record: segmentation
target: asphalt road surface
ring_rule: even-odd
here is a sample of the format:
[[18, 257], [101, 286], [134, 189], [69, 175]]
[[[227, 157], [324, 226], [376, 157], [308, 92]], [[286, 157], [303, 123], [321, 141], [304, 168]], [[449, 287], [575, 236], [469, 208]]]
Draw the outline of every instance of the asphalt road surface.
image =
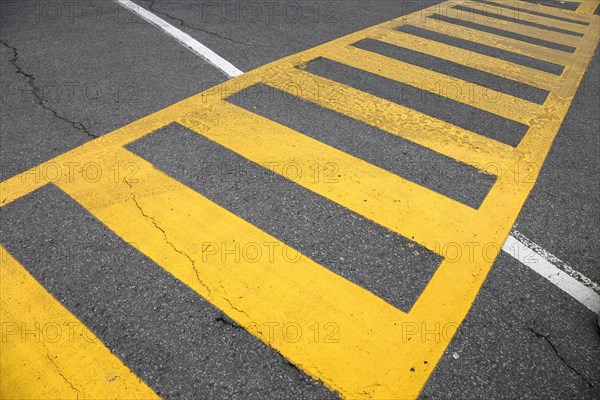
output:
[[600, 62], [597, 44], [600, 34], [599, 1], [237, 1], [19, 1], [0, 1], [0, 226], [1, 286], [0, 399], [310, 399], [345, 398], [402, 399], [600, 399], [600, 250]]

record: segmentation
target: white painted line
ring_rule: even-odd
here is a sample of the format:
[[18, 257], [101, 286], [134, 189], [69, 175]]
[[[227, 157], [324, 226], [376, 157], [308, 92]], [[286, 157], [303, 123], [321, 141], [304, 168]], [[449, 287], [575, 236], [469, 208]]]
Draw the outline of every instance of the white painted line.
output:
[[230, 77], [235, 77], [244, 73], [214, 52], [187, 34], [178, 29], [173, 26], [142, 7], [128, 0], [114, 0], [119, 4], [150, 23], [160, 28], [190, 50], [217, 68]]
[[600, 286], [584, 275], [570, 267], [563, 261], [529, 239], [519, 231], [513, 230], [512, 236], [540, 255], [548, 261], [572, 277], [579, 281], [599, 294], [600, 294]]
[[519, 232], [515, 231], [508, 237], [502, 249], [507, 253], [548, 280], [592, 311], [596, 313], [600, 313], [600, 291], [597, 284], [593, 282], [588, 278], [568, 266], [562, 261], [553, 255], [532, 242]]

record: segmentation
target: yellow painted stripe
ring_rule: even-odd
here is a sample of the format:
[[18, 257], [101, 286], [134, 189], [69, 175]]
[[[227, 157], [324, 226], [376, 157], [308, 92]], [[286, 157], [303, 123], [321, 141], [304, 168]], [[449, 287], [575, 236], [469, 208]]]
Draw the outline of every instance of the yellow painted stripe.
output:
[[552, 74], [503, 60], [463, 49], [430, 40], [395, 30], [387, 30], [382, 30], [375, 38], [384, 42], [434, 56], [440, 58], [493, 74], [517, 81], [546, 90], [551, 91], [557, 87], [560, 78]]
[[265, 78], [265, 83], [269, 85], [361, 121], [390, 133], [404, 138], [477, 168], [493, 163], [503, 168], [508, 168], [520, 155], [513, 147], [423, 114], [411, 109], [313, 74], [296, 69], [291, 69], [284, 73], [274, 73]]
[[413, 65], [375, 53], [350, 46], [326, 53], [327, 58], [364, 70], [377, 75], [400, 82], [470, 105], [494, 114], [528, 125], [542, 110], [542, 106], [522, 99], [468, 82]]
[[0, 346], [0, 398], [7, 399], [158, 399], [157, 395], [122, 363], [104, 344], [75, 317], [47, 292], [4, 248], [0, 245], [0, 291], [2, 339]]
[[[505, 1], [507, 2], [492, 0], [486, 0], [487, 2], [496, 4], [501, 6], [505, 4], [514, 7], [518, 7], [523, 10], [527, 10], [534, 11], [553, 16], [558, 17], [567, 18], [579, 21], [585, 22], [589, 22], [589, 18], [581, 15], [572, 10], [566, 9], [562, 9], [557, 7], [547, 6], [537, 3], [532, 3], [516, 0]], [[527, 13], [521, 13], [518, 15], [524, 15]]]
[[54, 177], [62, 177], [72, 175], [73, 171], [81, 169], [87, 162], [75, 166], [71, 163], [82, 154], [93, 154], [104, 149], [129, 143], [170, 123], [176, 116], [186, 112], [193, 103], [195, 97], [201, 98], [202, 94], [198, 94], [159, 111], [139, 119], [98, 138], [84, 144], [30, 169], [8, 179], [0, 183], [0, 207], [10, 203], [23, 196], [51, 182], [55, 181]]
[[467, 206], [311, 138], [232, 104], [223, 103], [212, 111], [217, 117], [210, 124], [191, 118], [183, 118], [178, 122], [260, 165], [276, 162], [285, 165], [291, 161], [299, 165], [304, 170], [313, 164], [335, 163], [339, 170], [339, 183], [328, 183], [320, 180], [316, 182], [307, 175], [298, 178], [295, 182], [394, 231], [421, 243], [447, 242], [452, 237], [470, 237], [466, 229], [451, 230], [438, 228], [442, 226], [459, 226], [459, 222], [472, 221], [476, 211]]
[[[401, 330], [406, 314], [386, 303], [371, 293], [336, 275], [304, 256], [293, 262], [285, 258], [282, 251], [283, 243], [154, 168], [148, 163], [125, 150], [116, 150], [102, 157], [102, 163], [135, 163], [139, 168], [133, 183], [108, 179], [93, 183], [80, 179], [58, 182], [61, 188], [126, 241], [135, 242], [142, 252], [262, 340], [314, 377], [323, 380], [327, 386], [349, 398], [362, 398], [370, 391], [376, 398], [396, 398], [399, 393], [416, 394], [421, 386], [413, 382], [414, 377], [433, 367], [422, 363], [418, 367], [419, 373], [411, 373], [412, 362], [407, 353]], [[272, 263], [265, 256], [255, 263], [242, 257], [237, 263], [231, 255], [224, 260], [219, 256], [205, 256], [209, 243], [225, 244], [230, 249], [236, 245], [271, 243], [274, 248]], [[285, 340], [281, 332], [285, 324], [301, 329], [303, 334], [292, 340]], [[330, 327], [316, 340], [311, 328], [316, 324]], [[274, 336], [269, 331], [268, 326], [275, 323], [278, 328]], [[356, 362], [357, 353], [361, 355], [360, 362]], [[333, 331], [338, 333], [327, 338]]]
[[[588, 18], [572, 10], [550, 6], [546, 6], [542, 4], [536, 3], [530, 3], [523, 1], [515, 0], [511, 0], [506, 2], [507, 5], [520, 8], [524, 10], [528, 10], [535, 11], [545, 14], [551, 15], [555, 17], [569, 18], [578, 21], [587, 22], [591, 21]], [[505, 3], [503, 1], [493, 0], [486, 0], [490, 3], [493, 3], [501, 6]]]
[[466, 40], [485, 45], [497, 48], [560, 65], [566, 65], [572, 62], [572, 53], [565, 52], [545, 47], [498, 35], [479, 30], [469, 29], [453, 24], [442, 21], [438, 21], [432, 18], [425, 19], [414, 19], [410, 25], [415, 25], [430, 30]]
[[[534, 23], [546, 26], [552, 28], [560, 29], [576, 33], [585, 34], [588, 28], [588, 27], [582, 25], [550, 18], [539, 15], [520, 13], [518, 17], [520, 21]], [[514, 17], [516, 12], [516, 11], [504, 8], [495, 5], [479, 4], [475, 4], [475, 10], [482, 10], [492, 15], [482, 17], [494, 20], [494, 16], [503, 16]], [[523, 25], [523, 29], [528, 29], [529, 25]]]
[[452, 18], [458, 20], [475, 23], [489, 27], [523, 35], [548, 41], [572, 47], [578, 47], [581, 43], [581, 37], [556, 32], [503, 20], [491, 20], [491, 19], [481, 15], [463, 12], [464, 13], [459, 12], [451, 15]]
[[550, 94], [546, 106], [549, 111], [539, 118], [539, 122], [533, 125], [518, 147], [527, 157], [532, 162], [536, 165], [541, 166], [546, 155], [550, 149], [556, 133], [557, 133], [580, 83], [588, 66], [590, 61], [594, 54], [600, 35], [600, 17], [596, 17], [593, 21], [584, 43], [575, 53], [577, 62], [567, 67], [564, 73], [564, 84], [558, 91]]
[[576, 11], [577, 13], [584, 14], [593, 14], [600, 4], [600, 2], [598, 1], [588, 0], [590, 1], [583, 1], [578, 7]]
[[[556, 96], [563, 98], [569, 98], [574, 96], [593, 55], [598, 42], [600, 38], [600, 16], [595, 16], [590, 26], [590, 29], [584, 38], [584, 43], [576, 50], [574, 62], [566, 67], [563, 73], [563, 83], [555, 92], [550, 94]], [[554, 109], [548, 106], [549, 111]]]

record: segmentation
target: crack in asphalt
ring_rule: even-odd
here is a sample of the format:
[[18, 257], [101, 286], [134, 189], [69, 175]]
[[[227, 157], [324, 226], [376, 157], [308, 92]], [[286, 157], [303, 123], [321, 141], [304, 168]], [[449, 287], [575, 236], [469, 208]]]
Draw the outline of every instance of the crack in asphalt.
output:
[[361, 393], [362, 394], [371, 398], [373, 397], [372, 391], [376, 389], [377, 388], [382, 387], [387, 388], [387, 386], [385, 385], [383, 385], [377, 382], [366, 387]]
[[[158, 224], [154, 218], [145, 212], [139, 203], [135, 195], [132, 190], [131, 195], [134, 203], [142, 215], [144, 217], [150, 221], [162, 234], [165, 242], [175, 251], [188, 259], [193, 268], [197, 279], [200, 284], [208, 290], [208, 296], [212, 296], [212, 291], [208, 285], [203, 281], [197, 268], [195, 260], [185, 252], [177, 248], [174, 243], [169, 240], [166, 231]], [[243, 310], [234, 305], [230, 300], [228, 296], [225, 288], [219, 280], [218, 282], [223, 292], [224, 296], [220, 296], [220, 298], [227, 302], [232, 309], [244, 315], [250, 320], [253, 319]], [[130, 189], [134, 189], [131, 183], [126, 180], [123, 181], [128, 185]]]
[[59, 119], [68, 123], [74, 128], [85, 134], [93, 139], [97, 138], [98, 136], [92, 133], [80, 122], [71, 120], [59, 114], [56, 110], [45, 104], [44, 100], [35, 84], [35, 76], [24, 71], [18, 63], [18, 50], [1, 39], [0, 42], [12, 52], [12, 58], [8, 61], [17, 69], [16, 73], [24, 76], [27, 80], [28, 85], [30, 86], [39, 106], [44, 109], [51, 112], [55, 118]]
[[[142, 215], [144, 217], [150, 221], [162, 234], [165, 242], [175, 251], [188, 259], [195, 273], [197, 279], [200, 284], [208, 290], [208, 294], [209, 296], [213, 293], [209, 286], [205, 284], [201, 278], [194, 259], [189, 256], [188, 254], [183, 251], [178, 249], [173, 242], [170, 241], [166, 232], [163, 228], [159, 226], [155, 219], [151, 216], [145, 213], [145, 212], [137, 200], [135, 193], [131, 192], [133, 202], [136, 206]], [[123, 181], [132, 189], [133, 189], [132, 185], [127, 180]]]
[[566, 366], [577, 374], [588, 386], [593, 388], [595, 386], [585, 378], [580, 372], [570, 365], [558, 351], [555, 345], [550, 340], [548, 335], [544, 335], [538, 332], [534, 329], [526, 326], [527, 322], [520, 318], [519, 316], [512, 312], [512, 310], [505, 307], [503, 299], [490, 287], [487, 287], [484, 285], [481, 290], [486, 291], [498, 300], [500, 307], [516, 321], [521, 324], [514, 324], [508, 320], [506, 320], [511, 326], [518, 329], [524, 326], [538, 338], [543, 338], [551, 347], [556, 355], [562, 362]]
[[46, 343], [43, 341], [41, 342], [46, 351], [46, 354], [48, 359], [62, 378], [76, 393], [76, 399], [79, 399], [80, 391], [80, 390], [75, 387], [66, 377], [62, 372], [59, 367], [51, 356], [50, 353], [49, 349], [47, 348]]
[[218, 282], [225, 296], [221, 296], [221, 298], [227, 302], [231, 308], [244, 315], [250, 320], [253, 321], [253, 320], [244, 310], [240, 309], [236, 306], [229, 300], [229, 296], [225, 288], [221, 282], [220, 279]]
[[216, 318], [215, 319], [216, 322], [221, 322], [222, 324], [230, 326], [236, 329], [242, 329], [242, 327], [238, 325], [238, 324], [234, 322], [228, 317], [224, 314], [223, 315]]
[[175, 17], [166, 12], [158, 11], [154, 6], [156, 0], [150, 0], [148, 8], [156, 14], [159, 14], [176, 21], [182, 26], [187, 28], [201, 32], [229, 41], [233, 43], [240, 44], [246, 46], [252, 47], [253, 45], [243, 42], [238, 41], [201, 28], [198, 28], [187, 23], [183, 19]]
[[535, 336], [539, 338], [543, 338], [551, 347], [556, 355], [562, 362], [566, 366], [578, 375], [589, 387], [593, 388], [595, 386], [585, 378], [579, 371], [569, 364], [563, 356], [559, 352], [557, 348], [554, 344], [549, 338], [549, 334], [545, 335], [538, 332], [534, 329], [530, 327], [526, 328], [532, 332]]

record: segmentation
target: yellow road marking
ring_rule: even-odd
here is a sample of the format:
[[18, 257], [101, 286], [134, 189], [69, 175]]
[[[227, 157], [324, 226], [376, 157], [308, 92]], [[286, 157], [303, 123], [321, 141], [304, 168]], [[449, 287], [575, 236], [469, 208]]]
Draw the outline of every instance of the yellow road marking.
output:
[[[588, 27], [583, 25], [537, 15], [524, 13], [521, 13], [516, 16], [519, 21], [539, 24], [550, 27], [564, 30], [581, 34], [583, 34], [587, 32]], [[501, 7], [502, 3], [495, 3], [500, 6], [489, 5], [482, 3], [473, 3], [475, 10], [482, 10], [494, 16], [515, 17], [515, 11]], [[505, 5], [512, 5], [509, 1]], [[487, 16], [487, 18], [493, 18], [495, 17]], [[527, 28], [530, 26], [526, 25], [524, 26]]]
[[395, 30], [386, 29], [380, 31], [376, 38], [384, 42], [434, 56], [486, 72], [521, 82], [546, 90], [552, 90], [556, 88], [557, 76], [549, 73], [489, 56], [455, 47]]
[[[257, 262], [243, 258], [234, 264], [231, 257], [224, 259], [206, 255], [207, 243], [219, 243], [233, 250], [235, 243], [270, 243], [274, 249], [283, 249], [283, 243], [154, 168], [151, 164], [123, 149], [118, 149], [101, 156], [102, 163], [106, 165], [133, 163], [139, 167], [134, 183], [107, 179], [94, 183], [81, 179], [58, 181], [60, 187], [121, 237], [136, 243], [142, 252], [260, 338], [279, 351], [310, 374], [320, 378], [333, 387], [339, 386], [352, 393], [359, 393], [366, 385], [376, 385], [379, 377], [371, 371], [384, 365], [390, 369], [403, 359], [399, 348], [395, 355], [377, 344], [389, 341], [390, 331], [399, 342], [398, 321], [406, 320], [406, 314], [391, 306], [372, 294], [322, 267], [306, 257], [284, 259], [281, 251], [273, 251], [273, 261], [262, 258]], [[280, 337], [270, 337], [264, 327], [273, 322], [298, 324], [305, 333], [314, 324], [334, 323], [339, 331], [338, 342], [315, 341], [313, 335], [303, 335], [296, 341], [285, 341]], [[355, 362], [355, 352], [368, 353], [359, 363]]]
[[[557, 17], [567, 18], [584, 22], [590, 22], [590, 19], [586, 16], [571, 10], [558, 8], [541, 4], [537, 4], [516, 0], [503, 1], [499, 0], [485, 0], [489, 3], [492, 3], [501, 6], [505, 4], [525, 10], [530, 10]], [[592, 14], [593, 12], [588, 12], [585, 14]], [[597, 3], [597, 0], [592, 1]], [[523, 15], [522, 13], [518, 15]]]
[[[120, 236], [139, 245], [141, 251], [303, 370], [347, 398], [416, 398], [442, 355], [456, 329], [466, 315], [532, 187], [564, 118], [598, 41], [599, 17], [585, 16], [590, 22], [582, 38], [506, 22], [500, 28], [534, 37], [541, 31], [544, 39], [577, 47], [571, 58], [551, 60], [558, 53], [524, 45], [523, 51], [536, 51], [549, 57], [550, 60], [566, 65], [561, 77], [412, 36], [391, 29], [436, 12], [437, 5], [408, 17], [401, 17], [271, 63], [130, 124], [0, 184], [0, 200], [5, 205], [54, 179], [38, 172], [55, 163], [61, 172], [55, 183]], [[272, 243], [277, 248], [285, 244], [211, 202], [200, 194], [155, 169], [150, 164], [121, 147], [171, 122], [177, 122], [257, 163], [292, 160], [299, 163], [315, 162], [315, 160], [336, 161], [342, 176], [337, 184], [299, 180], [297, 183], [423, 245], [444, 257], [440, 246], [456, 242], [464, 253], [458, 258], [445, 258], [411, 309], [405, 313], [303, 256], [292, 265], [277, 252], [272, 263], [234, 263], [219, 258], [206, 259], [206, 243]], [[318, 57], [329, 58], [400, 81], [418, 85], [420, 73], [449, 84], [461, 81], [349, 47], [364, 38], [387, 40], [404, 47], [415, 46], [404, 39], [426, 45], [426, 52], [469, 66], [551, 90], [543, 107], [523, 101], [524, 108], [510, 112], [515, 106], [510, 103], [495, 106], [475, 100], [466, 103], [528, 124], [530, 129], [516, 148], [296, 68]], [[477, 211], [359, 159], [225, 101], [223, 98], [260, 82], [362, 121], [478, 168], [496, 164], [497, 180]], [[295, 342], [275, 338], [260, 329], [266, 322], [308, 324], [331, 322], [339, 328], [339, 341], [333, 343], [316, 342], [305, 335]], [[104, 169], [133, 162], [139, 168], [134, 180], [112, 179], [106, 176], [97, 182], [82, 178], [85, 162], [96, 161]], [[529, 178], [520, 177], [521, 166], [537, 166]], [[365, 56], [364, 60], [352, 59], [351, 52]], [[78, 165], [74, 174], [69, 173], [69, 163]], [[463, 1], [443, 3], [446, 5], [467, 4]], [[401, 68], [406, 77], [400, 76], [393, 68]], [[500, 102], [516, 101], [505, 95]], [[449, 94], [450, 98], [465, 102], [465, 99]], [[482, 35], [491, 45], [492, 35]], [[575, 15], [555, 10], [556, 15]], [[478, 251], [467, 250], [478, 244]], [[485, 17], [475, 22], [485, 24]]]
[[472, 22], [489, 27], [503, 30], [514, 33], [564, 45], [573, 47], [577, 47], [581, 40], [581, 37], [561, 33], [531, 26], [528, 26], [514, 22], [496, 19], [491, 19], [485, 16], [471, 13], [464, 12], [462, 13], [452, 14], [451, 17], [455, 19], [467, 22]]
[[413, 19], [410, 25], [412, 25], [466, 40], [501, 49], [561, 65], [565, 65], [571, 63], [572, 54], [570, 53], [541, 46], [502, 36], [482, 31], [476, 31], [442, 21], [438, 21], [433, 18], [427, 18], [420, 20]]
[[348, 47], [327, 53], [327, 58], [353, 67], [425, 90], [478, 108], [491, 113], [528, 125], [533, 118], [542, 111], [542, 106], [519, 98], [452, 77], [368, 51], [354, 47]]
[[[478, 168], [488, 163], [493, 163], [507, 168], [520, 157], [519, 152], [510, 146], [426, 115], [414, 110], [358, 90], [303, 71], [294, 69], [281, 74], [270, 77], [266, 83], [271, 86], [283, 90], [371, 125], [393, 134], [400, 136], [438, 152]], [[312, 95], [318, 89], [318, 96]], [[304, 89], [300, 91], [295, 91], [299, 87]]]
[[582, 1], [578, 7], [576, 11], [577, 13], [586, 14], [593, 14], [598, 7], [600, 3], [598, 1], [594, 0], [590, 0], [588, 1]]
[[0, 246], [1, 258], [0, 262], [1, 318], [2, 338], [0, 356], [0, 398], [5, 399], [138, 399], [158, 399], [157, 395], [134, 374], [90, 331], [45, 290], [4, 248]]
[[[457, 226], [457, 222], [474, 220], [475, 210], [421, 186], [299, 133], [291, 129], [233, 105], [224, 102], [212, 111], [221, 117], [216, 119], [209, 125], [194, 119], [184, 118], [178, 122], [220, 144], [261, 165], [272, 161], [284, 165], [292, 161], [307, 169], [309, 164], [331, 162], [338, 165], [340, 172], [339, 183], [328, 183], [322, 180], [316, 181], [306, 174], [295, 181], [297, 183], [407, 237], [413, 236], [417, 242], [431, 245], [452, 240], [447, 231], [439, 229], [439, 225]], [[465, 231], [461, 231], [461, 237], [470, 235]]]

